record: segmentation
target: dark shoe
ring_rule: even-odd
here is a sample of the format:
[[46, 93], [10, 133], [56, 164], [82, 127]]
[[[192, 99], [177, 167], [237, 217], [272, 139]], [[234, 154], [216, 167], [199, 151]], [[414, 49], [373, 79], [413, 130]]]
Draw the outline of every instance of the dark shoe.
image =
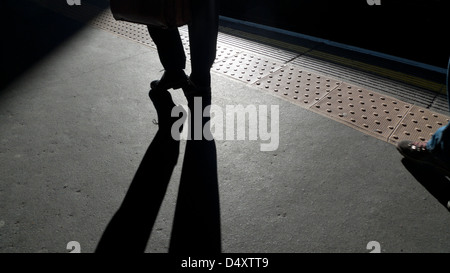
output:
[[211, 97], [211, 87], [209, 86], [201, 86], [194, 83], [189, 77], [186, 82], [186, 85], [182, 87], [184, 95], [188, 100], [194, 97], [202, 96], [203, 97]]
[[187, 76], [184, 72], [183, 70], [175, 70], [173, 71], [165, 71], [163, 75], [160, 80], [156, 80], [152, 82], [151, 82], [150, 86], [152, 90], [160, 90], [177, 89], [182, 88], [187, 85], [188, 80]]
[[430, 152], [427, 149], [427, 142], [416, 142], [410, 141], [404, 140], [406, 141], [402, 141], [397, 144], [397, 150], [405, 157], [413, 160], [426, 162], [431, 160], [432, 156]]
[[397, 149], [405, 158], [430, 165], [431, 165], [439, 169], [444, 175], [450, 176], [450, 164], [442, 160], [436, 156], [429, 150], [427, 148], [427, 142], [417, 142], [409, 141], [405, 140], [398, 143], [397, 145]]

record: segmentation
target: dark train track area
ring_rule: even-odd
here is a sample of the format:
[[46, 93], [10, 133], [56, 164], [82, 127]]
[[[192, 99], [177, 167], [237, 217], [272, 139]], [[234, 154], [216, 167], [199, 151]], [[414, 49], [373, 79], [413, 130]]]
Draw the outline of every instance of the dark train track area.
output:
[[227, 0], [221, 2], [221, 14], [224, 16], [290, 31], [383, 53], [439, 67], [446, 68], [449, 55], [449, 48], [447, 20], [449, 9], [447, 0], [382, 0], [378, 1], [366, 0], [351, 0], [345, 1], [325, 0]]

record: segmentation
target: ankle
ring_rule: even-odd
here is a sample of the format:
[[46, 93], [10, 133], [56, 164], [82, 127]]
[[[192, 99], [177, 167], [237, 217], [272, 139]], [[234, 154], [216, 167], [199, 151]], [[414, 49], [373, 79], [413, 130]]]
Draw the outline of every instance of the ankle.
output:
[[201, 97], [207, 100], [209, 99], [210, 101], [211, 97], [211, 87], [208, 85], [200, 85], [195, 82], [190, 78], [188, 78], [188, 83], [186, 87], [183, 90], [186, 97], [189, 101], [195, 97]]
[[209, 70], [208, 72], [198, 73], [191, 73], [191, 75], [189, 77], [190, 82], [191, 82], [196, 86], [203, 88], [210, 88], [211, 86], [211, 76]]
[[161, 80], [163, 79], [171, 81], [177, 80], [175, 81], [187, 81], [188, 78], [184, 70], [182, 69], [175, 69], [173, 70], [165, 70], [161, 79]]

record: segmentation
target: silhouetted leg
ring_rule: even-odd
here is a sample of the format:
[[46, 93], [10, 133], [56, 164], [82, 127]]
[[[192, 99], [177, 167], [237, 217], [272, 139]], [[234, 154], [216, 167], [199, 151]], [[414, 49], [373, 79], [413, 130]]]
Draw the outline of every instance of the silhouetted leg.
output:
[[192, 0], [192, 20], [189, 26], [190, 52], [191, 56], [191, 64], [192, 70], [190, 78], [197, 86], [204, 87], [202, 90], [204, 90], [211, 85], [211, 81], [210, 70], [214, 62], [216, 55], [216, 51], [218, 31], [219, 14], [218, 10], [219, 4], [217, 0]]
[[184, 50], [178, 29], [179, 28], [167, 29], [155, 28], [148, 25], [148, 29], [151, 37], [156, 45], [160, 61], [165, 70], [164, 73], [160, 79], [152, 81], [150, 87], [154, 90], [158, 89], [164, 91], [172, 88], [175, 89], [181, 88], [187, 84], [187, 77], [184, 71], [185, 68], [186, 58]]
[[[450, 170], [450, 123], [445, 126], [438, 129], [427, 143], [427, 149], [431, 151], [437, 157], [448, 164]], [[449, 111], [450, 109], [449, 85], [450, 63], [450, 58], [449, 60], [447, 72], [447, 97], [449, 105]]]
[[164, 29], [156, 28], [148, 26], [149, 33], [157, 48], [158, 53], [161, 63], [166, 71], [181, 70], [185, 69], [186, 58], [179, 32], [177, 28], [169, 29]]

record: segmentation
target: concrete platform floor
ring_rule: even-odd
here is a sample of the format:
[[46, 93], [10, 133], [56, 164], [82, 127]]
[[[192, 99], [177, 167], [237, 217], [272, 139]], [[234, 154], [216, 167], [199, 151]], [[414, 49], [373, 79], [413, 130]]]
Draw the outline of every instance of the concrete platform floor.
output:
[[[162, 68], [155, 50], [88, 25], [81, 28], [73, 21], [74, 32], [24, 71], [9, 79], [0, 92], [0, 253], [69, 252], [66, 245], [72, 241], [80, 242], [81, 252], [89, 253], [94, 251], [108, 223], [121, 204], [137, 170], [158, 128], [152, 121], [157, 118], [155, 109], [148, 97], [149, 81], [160, 77]], [[377, 241], [383, 253], [450, 252], [450, 214], [446, 207], [450, 194], [449, 180], [428, 168], [405, 161], [392, 145], [223, 75], [213, 73], [213, 103], [219, 106], [234, 105], [279, 106], [279, 147], [276, 151], [260, 152], [260, 141], [216, 140], [222, 251], [228, 253], [277, 253], [298, 252], [367, 253], [368, 242]], [[179, 157], [146, 247], [146, 253], [166, 253], [169, 247], [186, 141], [182, 141]], [[185, 103], [183, 94], [178, 90], [172, 93], [176, 103]], [[21, 64], [21, 50], [3, 53], [12, 56]], [[70, 21], [50, 12], [42, 11], [45, 16], [54, 16], [58, 22]], [[73, 24], [68, 24], [53, 31], [60, 32]], [[37, 29], [48, 26], [41, 21]], [[29, 43], [26, 47], [32, 50], [34, 43]]]

